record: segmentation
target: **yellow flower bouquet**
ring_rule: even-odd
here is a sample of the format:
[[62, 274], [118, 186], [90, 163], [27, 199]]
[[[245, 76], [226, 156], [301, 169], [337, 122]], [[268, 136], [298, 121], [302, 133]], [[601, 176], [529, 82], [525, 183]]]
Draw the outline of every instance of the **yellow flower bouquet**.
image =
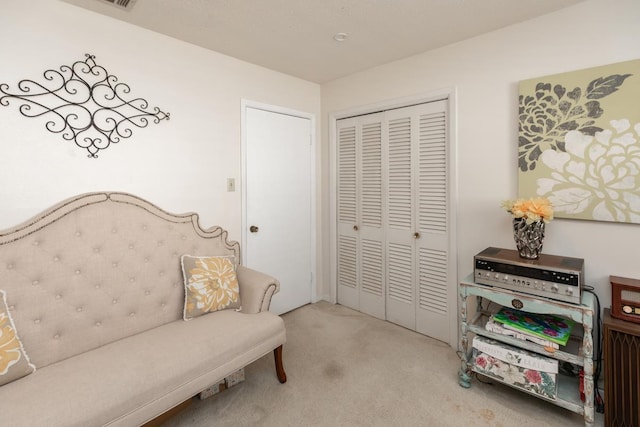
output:
[[525, 219], [528, 225], [541, 220], [548, 224], [553, 218], [553, 208], [549, 200], [545, 198], [531, 198], [529, 199], [525, 199], [507, 200], [502, 203], [502, 207], [508, 212], [512, 214], [515, 219], [521, 218]]

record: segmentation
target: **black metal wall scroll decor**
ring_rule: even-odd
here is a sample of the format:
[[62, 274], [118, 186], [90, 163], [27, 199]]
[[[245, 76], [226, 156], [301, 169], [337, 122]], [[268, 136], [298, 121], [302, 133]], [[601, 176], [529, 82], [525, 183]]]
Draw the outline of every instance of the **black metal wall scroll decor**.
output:
[[9, 106], [14, 99], [19, 105], [19, 112], [26, 117], [45, 117], [47, 121], [44, 128], [53, 133], [60, 133], [65, 140], [72, 141], [79, 147], [87, 150], [89, 158], [98, 158], [98, 152], [107, 148], [113, 143], [117, 143], [123, 138], [128, 138], [132, 135], [134, 127], [145, 128], [151, 119], [155, 123], [170, 119], [170, 114], [162, 111], [157, 107], [150, 109], [146, 100], [141, 98], [129, 98], [130, 88], [127, 84], [118, 82], [118, 78], [108, 73], [104, 67], [96, 64], [94, 55], [86, 54], [84, 61], [77, 61], [70, 66], [62, 65], [58, 70], [48, 70], [44, 72], [44, 80], [41, 84], [32, 80], [21, 80], [18, 84], [18, 91], [12, 93], [7, 84], [0, 84], [0, 105]]

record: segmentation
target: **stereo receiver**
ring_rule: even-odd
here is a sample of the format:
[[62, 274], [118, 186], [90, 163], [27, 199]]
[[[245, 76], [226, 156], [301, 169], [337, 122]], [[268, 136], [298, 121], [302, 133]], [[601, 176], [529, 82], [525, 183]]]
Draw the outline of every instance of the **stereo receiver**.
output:
[[483, 284], [576, 304], [580, 304], [582, 291], [584, 284], [584, 259], [542, 254], [536, 259], [529, 259], [521, 258], [517, 251], [513, 250], [490, 247], [477, 254], [474, 258], [474, 282]]

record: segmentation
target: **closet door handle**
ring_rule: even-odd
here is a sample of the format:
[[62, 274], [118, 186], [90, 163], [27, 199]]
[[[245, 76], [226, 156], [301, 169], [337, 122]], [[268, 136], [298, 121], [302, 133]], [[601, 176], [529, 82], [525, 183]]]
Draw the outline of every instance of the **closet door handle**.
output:
[[413, 236], [415, 238], [413, 239], [417, 239], [420, 238], [420, 234], [419, 232], [415, 232]]
[[358, 231], [359, 227], [356, 225], [354, 225], [353, 228], [353, 230]]

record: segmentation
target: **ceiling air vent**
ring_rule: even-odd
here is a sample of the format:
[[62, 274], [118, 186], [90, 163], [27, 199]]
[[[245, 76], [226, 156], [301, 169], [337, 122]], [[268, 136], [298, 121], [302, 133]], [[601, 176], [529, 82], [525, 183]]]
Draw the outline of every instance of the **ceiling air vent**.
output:
[[121, 9], [130, 10], [131, 10], [133, 6], [136, 2], [138, 0], [99, 0], [104, 3], [108, 3], [117, 7]]

